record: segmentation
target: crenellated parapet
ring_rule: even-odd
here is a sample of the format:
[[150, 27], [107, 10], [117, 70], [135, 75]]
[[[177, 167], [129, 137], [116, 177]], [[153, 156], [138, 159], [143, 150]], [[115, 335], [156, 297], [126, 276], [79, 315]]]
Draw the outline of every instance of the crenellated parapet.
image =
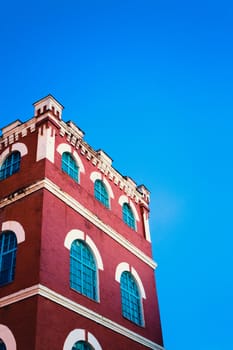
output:
[[[37, 161], [46, 158], [53, 162], [54, 162], [55, 143], [55, 132], [53, 131], [54, 127], [59, 130], [59, 134], [70, 145], [79, 152], [80, 156], [86, 158], [86, 160], [90, 162], [107, 178], [115, 185], [119, 187], [125, 194], [137, 203], [142, 203], [147, 207], [149, 203], [149, 192], [144, 185], [137, 186], [134, 180], [127, 176], [124, 176], [117, 171], [112, 165], [112, 160], [104, 150], [94, 150], [84, 139], [84, 133], [73, 121], [64, 122], [62, 119], [62, 111], [64, 107], [51, 95], [49, 95], [44, 98], [34, 103], [34, 117], [23, 123], [19, 120], [15, 121], [2, 129], [2, 135], [0, 138], [0, 151], [1, 151], [31, 133], [34, 133], [38, 128], [38, 140]], [[49, 146], [45, 148], [46, 143]], [[48, 125], [49, 121], [51, 125]]]

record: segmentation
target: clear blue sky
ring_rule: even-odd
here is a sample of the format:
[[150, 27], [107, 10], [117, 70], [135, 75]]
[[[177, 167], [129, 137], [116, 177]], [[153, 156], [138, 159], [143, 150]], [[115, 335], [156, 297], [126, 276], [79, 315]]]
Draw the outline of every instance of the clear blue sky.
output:
[[51, 92], [65, 107], [63, 116], [65, 120], [73, 120], [86, 134], [85, 138], [95, 149], [102, 148], [114, 159], [114, 165], [122, 174], [131, 176], [138, 184], [143, 183], [151, 190], [151, 215], [150, 219], [154, 257], [158, 264], [156, 274], [165, 346], [169, 350], [206, 350], [233, 349], [233, 295], [232, 264], [233, 226], [232, 222], [233, 176], [233, 1], [218, 1], [114, 0], [36, 1], [13, 1], [1, 3], [0, 40], [0, 122], [4, 125], [18, 118], [24, 121], [32, 117], [33, 112], [32, 103]]

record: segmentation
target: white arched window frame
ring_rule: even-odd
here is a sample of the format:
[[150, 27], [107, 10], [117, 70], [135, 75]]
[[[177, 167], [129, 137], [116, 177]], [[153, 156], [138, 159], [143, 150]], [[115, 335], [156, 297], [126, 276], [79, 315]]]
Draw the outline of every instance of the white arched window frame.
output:
[[114, 194], [112, 188], [110, 184], [104, 176], [99, 172], [95, 172], [97, 171], [93, 172], [92, 172], [90, 176], [91, 181], [95, 184], [95, 181], [98, 180], [102, 181], [105, 186], [106, 190], [108, 194], [109, 200], [109, 208], [111, 208], [111, 203], [110, 199], [114, 199]]
[[26, 156], [24, 155], [28, 154], [28, 150], [27, 146], [23, 143], [18, 143], [20, 142], [13, 144], [12, 146], [5, 149], [0, 155], [0, 167], [6, 158], [13, 152], [18, 151], [20, 153], [21, 157]]
[[[79, 169], [79, 177], [81, 173], [85, 174], [85, 169], [82, 161], [80, 157], [77, 152], [76, 150], [72, 151], [72, 149], [71, 145], [64, 143], [60, 143], [57, 148], [57, 152], [62, 156], [63, 153], [65, 152], [70, 153], [77, 164], [77, 165]], [[80, 181], [80, 176], [79, 178], [79, 183]]]
[[17, 242], [18, 244], [24, 241], [25, 241], [25, 232], [23, 227], [19, 222], [15, 221], [5, 221], [4, 223], [3, 221], [1, 228], [1, 232], [6, 231], [11, 231], [15, 233], [17, 240]]
[[21, 158], [28, 153], [28, 149], [24, 143], [16, 143], [4, 150], [0, 156], [0, 179], [3, 180], [14, 174], [20, 172]]
[[63, 348], [63, 350], [71, 350], [75, 343], [76, 343], [79, 341], [84, 341], [91, 345], [92, 346], [94, 350], [102, 350], [102, 348], [100, 344], [96, 338], [93, 334], [89, 332], [84, 329], [73, 329], [68, 335], [65, 341]]
[[25, 240], [25, 232], [22, 225], [16, 221], [6, 221], [1, 224], [0, 239], [0, 254], [1, 252], [0, 261], [0, 269], [1, 273], [0, 284], [3, 285], [13, 282], [15, 275], [15, 271], [17, 260], [16, 262], [17, 256], [16, 258], [17, 252], [18, 244]]
[[120, 283], [121, 274], [125, 271], [129, 272], [132, 274], [136, 281], [140, 292], [141, 297], [144, 299], [146, 299], [146, 295], [144, 287], [140, 277], [136, 270], [126, 262], [121, 262], [117, 267], [115, 273], [115, 280]]
[[[103, 271], [104, 269], [102, 258], [98, 248], [90, 236], [86, 235], [83, 231], [75, 229], [69, 231], [65, 238], [64, 245], [69, 251], [71, 248], [72, 243], [76, 240], [80, 240], [85, 242], [91, 251], [96, 263], [97, 270], [99, 270]], [[97, 289], [97, 301], [99, 301], [100, 292], [99, 291], [99, 276], [98, 272], [96, 277]]]
[[143, 304], [142, 299], [146, 300], [146, 295], [144, 287], [140, 277], [136, 270], [126, 262], [123, 262], [119, 264], [118, 265], [115, 272], [115, 279], [120, 285], [121, 280], [121, 276], [124, 271], [131, 273], [136, 282], [140, 296], [141, 316], [142, 323], [141, 325], [142, 327], [145, 323], [144, 316]]
[[6, 325], [0, 324], [0, 338], [4, 343], [6, 347], [7, 350], [16, 350], [17, 348], [15, 339], [13, 334], [9, 328]]
[[132, 211], [135, 221], [135, 231], [137, 231], [137, 222], [139, 222], [140, 221], [138, 213], [136, 207], [132, 201], [133, 200], [131, 200], [125, 195], [121, 195], [118, 201], [118, 202], [121, 206], [122, 208], [124, 203], [128, 204], [130, 208]]

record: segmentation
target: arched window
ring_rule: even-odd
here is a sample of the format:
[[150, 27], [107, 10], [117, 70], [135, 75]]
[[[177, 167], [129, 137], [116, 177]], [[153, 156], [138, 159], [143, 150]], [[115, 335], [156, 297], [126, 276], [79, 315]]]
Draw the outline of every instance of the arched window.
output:
[[73, 241], [70, 251], [70, 286], [77, 291], [86, 296], [94, 300], [97, 300], [97, 279], [96, 264], [92, 254], [89, 248], [85, 242], [77, 239]]
[[17, 244], [16, 235], [11, 231], [6, 231], [1, 234], [0, 235], [0, 286], [4, 285], [13, 281], [14, 277], [15, 268], [16, 260]]
[[83, 341], [80, 341], [76, 342], [72, 348], [72, 350], [93, 350], [93, 349], [87, 342]]
[[64, 152], [62, 155], [62, 170], [66, 173], [77, 182], [79, 181], [79, 169], [74, 158], [73, 157], [69, 152]]
[[0, 178], [1, 180], [5, 179], [10, 176], [16, 173], [20, 170], [20, 164], [21, 156], [19, 151], [14, 151], [5, 159], [1, 167], [0, 174]]
[[109, 196], [105, 186], [102, 180], [96, 180], [94, 184], [94, 195], [96, 199], [102, 203], [105, 207], [109, 208]]
[[139, 325], [142, 325], [142, 320], [141, 299], [140, 294], [135, 280], [133, 276], [130, 272], [126, 271], [125, 271], [121, 274], [120, 283], [121, 293], [122, 311], [122, 315], [126, 318], [135, 323]]
[[124, 203], [122, 207], [122, 213], [123, 221], [130, 227], [135, 230], [136, 229], [135, 220], [132, 210], [130, 207], [128, 203]]
[[1, 338], [0, 340], [0, 350], [7, 350], [5, 344], [2, 340]]

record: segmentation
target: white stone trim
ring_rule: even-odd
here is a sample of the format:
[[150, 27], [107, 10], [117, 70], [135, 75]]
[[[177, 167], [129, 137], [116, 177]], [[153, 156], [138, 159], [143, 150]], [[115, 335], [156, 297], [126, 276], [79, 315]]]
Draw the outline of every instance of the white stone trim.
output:
[[83, 306], [42, 285], [38, 284], [31, 287], [6, 296], [0, 299], [0, 308], [25, 299], [37, 295], [39, 295], [68, 309], [82, 316], [92, 320], [97, 323], [115, 332], [124, 336], [145, 346], [146, 346], [152, 350], [164, 350], [163, 347], [140, 335], [101, 315]]
[[1, 153], [0, 158], [0, 166], [4, 161], [6, 157], [7, 157], [10, 152], [9, 146], [8, 148], [7, 148]]
[[15, 233], [17, 240], [17, 242], [18, 244], [24, 241], [25, 241], [25, 232], [22, 225], [19, 222], [15, 221], [7, 221], [2, 223], [1, 231], [11, 231]]
[[148, 265], [149, 266], [154, 269], [157, 267], [157, 263], [129, 241], [110, 226], [104, 223], [99, 219], [89, 210], [82, 205], [71, 196], [62, 190], [49, 179], [45, 178], [45, 179], [31, 185], [24, 189], [24, 193], [16, 193], [12, 199], [7, 197], [1, 200], [0, 201], [0, 208], [2, 208], [41, 189], [45, 189], [49, 191], [54, 195], [73, 209], [101, 230], [107, 234], [118, 243]]
[[127, 271], [131, 273], [135, 279], [137, 283], [140, 293], [140, 294], [143, 299], [147, 299], [146, 298], [145, 290], [140, 277], [139, 276], [136, 270], [127, 263], [125, 262], [119, 263], [116, 269], [115, 276], [115, 280], [120, 283], [121, 274], [125, 271]]
[[103, 270], [104, 270], [103, 263], [100, 253], [93, 240], [87, 235], [86, 236], [86, 242], [89, 247], [90, 247], [94, 254], [96, 261], [98, 269]]
[[16, 292], [0, 298], [0, 308], [1, 308], [26, 299], [36, 295], [39, 295], [40, 293], [40, 285], [38, 284], [24, 289], [22, 289]]
[[73, 329], [68, 335], [65, 341], [63, 348], [63, 350], [71, 350], [74, 345], [77, 341], [85, 341], [85, 330], [83, 329]]
[[120, 283], [121, 274], [125, 271], [131, 272], [130, 271], [130, 267], [128, 263], [124, 262], [123, 262], [119, 264], [118, 265], [116, 269], [115, 276], [115, 280]]
[[61, 155], [65, 152], [72, 153], [72, 149], [71, 145], [64, 143], [62, 143], [58, 145], [57, 148], [57, 152]]
[[[59, 117], [55, 117], [51, 111], [47, 110], [43, 115], [39, 116], [36, 115], [25, 123], [18, 121], [11, 123], [10, 126], [3, 128], [2, 141], [0, 145], [0, 150], [4, 147], [6, 147], [19, 140], [20, 137], [24, 137], [34, 132], [39, 129], [37, 125], [46, 118], [49, 117], [59, 129], [59, 133], [62, 137], [66, 137], [67, 142], [73, 145], [76, 149], [80, 149], [80, 151], [85, 158], [93, 164], [96, 168], [100, 167], [101, 172], [104, 172], [105, 176], [116, 185], [123, 188], [125, 193], [130, 197], [135, 200], [136, 203], [142, 202], [147, 208], [149, 201], [149, 192], [143, 185], [143, 190], [140, 190], [142, 186], [136, 187], [136, 183], [126, 176], [123, 177], [118, 171], [111, 166], [112, 161], [108, 155], [107, 157], [104, 151], [96, 151], [92, 148], [84, 141], [82, 139], [84, 135], [83, 131], [78, 128], [73, 122], [65, 122]], [[47, 98], [39, 101], [35, 105], [37, 109], [40, 104], [41, 108], [46, 103], [49, 109], [52, 106]], [[51, 103], [57, 108], [55, 102]]]
[[125, 195], [121, 195], [119, 198], [118, 202], [122, 207], [124, 203], [128, 203], [129, 201], [128, 197]]
[[75, 229], [73, 229], [66, 235], [64, 245], [66, 248], [70, 250], [72, 242], [77, 239], [79, 239], [85, 241], [86, 243], [90, 248], [94, 255], [98, 269], [102, 270], [104, 269], [103, 264], [103, 262], [99, 251], [93, 240], [87, 235], [85, 235], [83, 231]]
[[7, 148], [1, 153], [0, 158], [0, 165], [4, 162], [8, 155], [9, 155], [13, 152], [17, 151], [20, 152], [21, 157], [22, 157], [28, 153], [28, 151], [27, 147], [24, 143], [20, 143], [18, 142], [14, 144], [13, 143], [11, 150], [11, 152], [9, 147]]
[[36, 160], [37, 162], [41, 160], [46, 158], [47, 159], [54, 163], [55, 142], [55, 130], [50, 126], [48, 127], [45, 125], [40, 126], [38, 129], [37, 149]]
[[140, 221], [138, 213], [136, 208], [133, 202], [125, 195], [121, 195], [119, 198], [118, 202], [122, 207], [124, 203], [127, 203], [130, 207], [133, 213], [134, 217], [136, 221]]
[[73, 152], [73, 157], [74, 157], [78, 165], [79, 169], [81, 173], [85, 173], [85, 171], [83, 163], [81, 159], [76, 151]]
[[57, 151], [62, 157], [62, 155], [64, 152], [68, 152], [68, 153], [72, 154], [79, 168], [79, 170], [81, 173], [85, 173], [85, 169], [82, 161], [78, 154], [75, 150], [72, 153], [72, 149], [71, 145], [69, 145], [65, 143], [62, 143], [57, 146]]
[[105, 177], [103, 177], [101, 173], [95, 171], [91, 173], [90, 178], [93, 183], [95, 183], [96, 180], [101, 180], [104, 184], [106, 187], [106, 189], [110, 198], [114, 199], [114, 194], [112, 190], [111, 186]]
[[18, 143], [20, 142], [13, 144], [12, 147], [12, 152], [16, 151], [20, 152], [21, 156], [21, 157], [26, 155], [27, 153], [28, 155], [28, 150], [26, 145], [23, 143]]
[[17, 348], [15, 339], [13, 334], [10, 329], [6, 326], [2, 324], [0, 324], [0, 338], [4, 343], [6, 347], [7, 350], [16, 350]]
[[148, 213], [144, 211], [143, 214], [144, 225], [145, 233], [146, 240], [149, 242], [151, 242], [151, 238], [150, 231], [149, 222]]
[[145, 290], [140, 277], [139, 276], [136, 270], [132, 267], [131, 268], [131, 272], [135, 279], [138, 285], [140, 292], [142, 298], [145, 299], [146, 299], [146, 295]]
[[131, 208], [133, 213], [136, 220], [136, 221], [140, 221], [138, 213], [136, 208], [133, 202], [132, 201], [131, 199], [129, 202], [130, 209]]
[[102, 348], [99, 343], [95, 336], [92, 333], [88, 332], [87, 335], [87, 340], [89, 344], [93, 346], [94, 350], [102, 350]]
[[44, 107], [46, 107], [46, 111], [47, 113], [53, 109], [54, 107], [54, 114], [56, 114], [56, 116], [58, 112], [59, 115], [57, 116], [60, 121], [61, 119], [62, 111], [64, 107], [51, 95], [49, 95], [41, 99], [33, 104], [34, 108], [34, 115], [37, 116], [38, 112], [39, 109], [40, 111], [40, 113], [44, 113]]
[[77, 239], [84, 240], [84, 232], [76, 229], [72, 229], [74, 230], [69, 231], [65, 238], [64, 246], [68, 249], [70, 250], [72, 242]]

